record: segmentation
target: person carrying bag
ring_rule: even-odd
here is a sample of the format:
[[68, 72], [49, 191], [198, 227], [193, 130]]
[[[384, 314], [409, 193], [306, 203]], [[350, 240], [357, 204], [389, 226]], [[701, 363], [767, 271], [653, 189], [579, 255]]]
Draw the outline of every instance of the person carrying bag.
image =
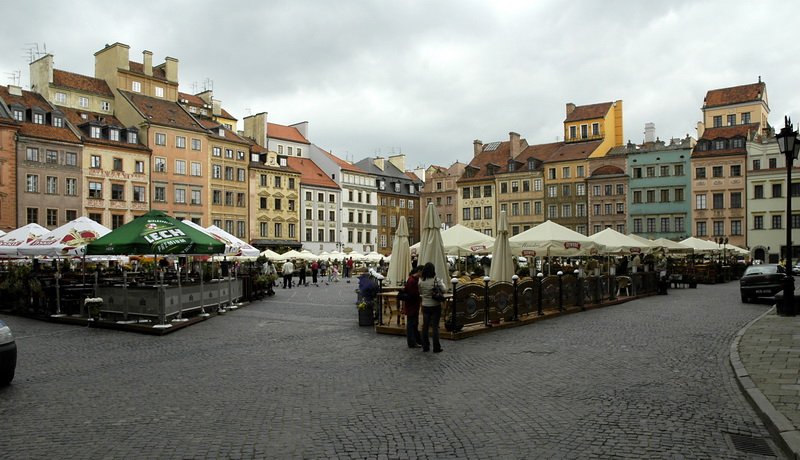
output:
[[423, 352], [428, 352], [430, 348], [429, 332], [433, 343], [433, 352], [438, 353], [442, 351], [439, 334], [439, 328], [442, 311], [442, 303], [444, 300], [444, 293], [446, 289], [444, 282], [436, 277], [435, 266], [429, 262], [423, 266], [421, 276], [419, 283], [419, 289], [423, 314], [422, 339]]

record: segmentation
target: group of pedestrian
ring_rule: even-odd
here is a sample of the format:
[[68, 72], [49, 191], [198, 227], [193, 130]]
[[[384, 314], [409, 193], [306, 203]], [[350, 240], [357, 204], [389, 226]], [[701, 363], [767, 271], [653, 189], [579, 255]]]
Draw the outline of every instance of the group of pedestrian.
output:
[[[432, 294], [435, 284], [444, 292], [446, 287], [443, 281], [436, 277], [435, 266], [429, 262], [421, 266], [413, 267], [404, 286], [406, 297], [404, 303], [407, 328], [406, 332], [407, 338], [407, 344], [409, 348], [422, 348], [423, 353], [430, 351], [431, 339], [433, 343], [433, 352], [438, 353], [442, 351], [439, 334], [439, 327], [442, 311], [442, 306], [440, 301], [433, 298]], [[419, 329], [419, 319], [420, 307], [422, 311], [423, 321], [421, 335]]]
[[[281, 274], [284, 289], [291, 289], [295, 284], [293, 279], [296, 271], [298, 278], [297, 285], [309, 286], [307, 279], [310, 270], [311, 280], [311, 284], [318, 286], [320, 281], [324, 281], [328, 283], [340, 281], [340, 264], [344, 271], [344, 277], [349, 284], [353, 271], [354, 263], [352, 257], [342, 261], [328, 259], [327, 261], [322, 259], [314, 260], [309, 264], [301, 260], [296, 263], [292, 260], [288, 260], [283, 263], [281, 267]], [[268, 270], [276, 270], [271, 261], [264, 264], [263, 271], [266, 275]]]

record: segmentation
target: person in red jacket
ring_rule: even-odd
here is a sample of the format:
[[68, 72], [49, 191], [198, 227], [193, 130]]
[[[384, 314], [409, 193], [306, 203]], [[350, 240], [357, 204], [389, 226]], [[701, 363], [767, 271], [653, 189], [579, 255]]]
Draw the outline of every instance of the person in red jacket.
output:
[[422, 267], [414, 267], [411, 271], [404, 287], [407, 296], [404, 302], [405, 312], [407, 316], [406, 327], [407, 343], [409, 348], [418, 348], [422, 346], [422, 342], [419, 329], [419, 315], [421, 300], [419, 289], [419, 279]]

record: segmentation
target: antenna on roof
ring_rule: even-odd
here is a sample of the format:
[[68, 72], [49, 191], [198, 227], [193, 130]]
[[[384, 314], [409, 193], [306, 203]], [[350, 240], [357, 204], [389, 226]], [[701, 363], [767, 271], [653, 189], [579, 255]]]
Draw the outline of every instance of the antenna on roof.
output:
[[21, 76], [21, 70], [17, 70], [12, 72], [7, 72], [8, 79], [12, 82], [12, 85], [16, 86], [20, 86]]
[[30, 62], [37, 60], [42, 56], [47, 54], [46, 45], [44, 42], [42, 45], [41, 51], [38, 42], [34, 43], [24, 43], [27, 48], [23, 48], [24, 51], [26, 51], [26, 55]]
[[213, 91], [213, 80], [207, 77], [204, 81], [203, 84], [204, 91], [209, 91], [209, 90]]
[[250, 107], [245, 107], [245, 112], [246, 116], [250, 116], [252, 115], [252, 111]]

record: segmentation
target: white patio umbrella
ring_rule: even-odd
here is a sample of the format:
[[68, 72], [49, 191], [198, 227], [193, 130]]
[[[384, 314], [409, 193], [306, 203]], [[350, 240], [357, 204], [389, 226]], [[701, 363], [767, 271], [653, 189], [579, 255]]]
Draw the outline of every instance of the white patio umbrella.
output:
[[28, 256], [47, 256], [51, 257], [72, 256], [82, 256], [85, 252], [85, 245], [111, 232], [108, 228], [88, 218], [82, 216], [19, 246], [18, 254]]
[[725, 250], [731, 252], [732, 254], [745, 255], [749, 255], [750, 251], [747, 250], [729, 243], [727, 243], [723, 246]]
[[655, 241], [649, 239], [635, 234], [634, 233], [630, 233], [626, 235], [626, 236], [637, 241], [644, 247], [649, 247], [652, 252], [658, 251], [664, 249], [663, 246], [656, 244]]
[[259, 250], [246, 242], [215, 225], [211, 225], [205, 229], [206, 232], [213, 236], [225, 241], [227, 247], [228, 241], [236, 252], [233, 256], [255, 258], [259, 256], [260, 254]]
[[305, 261], [311, 262], [312, 261], [317, 260], [317, 256], [314, 254], [309, 250], [301, 250], [300, 252], [300, 256], [299, 258]]
[[623, 234], [611, 228], [607, 228], [588, 237], [590, 239], [605, 246], [605, 248], [602, 254], [615, 255], [629, 255], [643, 253], [643, 254], [650, 253], [652, 249], [652, 244], [643, 244], [639, 241]]
[[489, 275], [492, 281], [504, 281], [511, 282], [514, 274], [514, 268], [510, 245], [508, 239], [508, 225], [505, 211], [501, 211], [498, 222], [497, 233], [497, 237], [493, 244], [492, 260]]
[[408, 230], [405, 216], [400, 216], [398, 226], [394, 236], [391, 258], [388, 269], [385, 282], [387, 286], [400, 286], [405, 282], [411, 269], [411, 254], [409, 248]]
[[293, 249], [281, 254], [281, 256], [283, 260], [290, 259], [295, 259], [302, 258], [302, 254], [298, 251], [297, 251]]
[[509, 238], [513, 254], [520, 254], [524, 251], [535, 250], [538, 256], [563, 256], [567, 257], [598, 254], [604, 250], [604, 246], [575, 231], [574, 231], [549, 220], [530, 229]]
[[[364, 260], [371, 263], [376, 263], [385, 258], [384, 257], [384, 256], [376, 251], [372, 251], [364, 256]], [[333, 255], [330, 256], [333, 257]]]
[[260, 253], [260, 255], [265, 257], [271, 260], [275, 260], [280, 259], [281, 255], [269, 249], [267, 249]]
[[450, 275], [446, 258], [440, 229], [441, 225], [436, 209], [433, 203], [428, 203], [421, 231], [420, 246], [418, 261], [418, 265], [423, 265], [429, 262], [435, 266], [436, 277], [444, 280], [446, 286], [450, 287], [449, 279]]
[[364, 260], [365, 255], [356, 251], [353, 251], [347, 254], [347, 258], [352, 258], [354, 262], [360, 262]]
[[691, 247], [695, 253], [708, 254], [720, 251], [720, 247], [715, 243], [707, 240], [703, 240], [695, 237], [689, 237], [679, 242], [680, 244]]
[[[460, 224], [457, 224], [447, 229], [441, 231], [443, 245], [446, 255], [459, 256], [480, 253], [490, 253], [495, 240], [495, 238]], [[422, 242], [418, 242], [410, 247], [413, 253], [418, 253]]]
[[693, 248], [680, 243], [675, 242], [671, 240], [663, 238], [660, 238], [653, 241], [653, 243], [661, 247], [669, 254], [686, 254], [694, 252]]
[[10, 232], [0, 237], [0, 255], [7, 256], [18, 256], [17, 250], [22, 245], [27, 242], [32, 240], [41, 235], [48, 233], [46, 228], [34, 223], [31, 223]]

